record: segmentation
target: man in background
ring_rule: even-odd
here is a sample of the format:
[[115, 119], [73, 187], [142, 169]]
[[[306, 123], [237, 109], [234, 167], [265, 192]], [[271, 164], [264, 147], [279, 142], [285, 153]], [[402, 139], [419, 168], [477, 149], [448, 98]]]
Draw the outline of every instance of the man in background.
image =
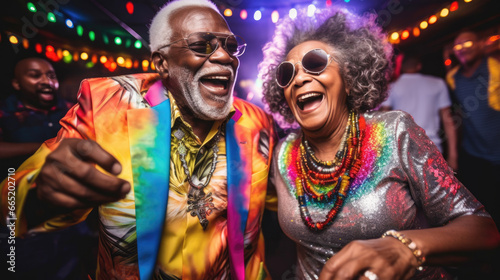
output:
[[15, 66], [12, 84], [14, 91], [0, 106], [0, 160], [1, 164], [0, 175], [0, 181], [6, 177], [8, 168], [16, 168], [36, 151], [45, 140], [55, 137], [61, 126], [58, 122], [66, 113], [71, 105], [58, 97], [59, 82], [53, 67], [49, 62], [40, 58], [32, 57], [20, 60]]
[[453, 122], [451, 111], [451, 101], [445, 81], [440, 78], [428, 75], [421, 74], [422, 64], [418, 57], [410, 55], [404, 55], [401, 67], [401, 74], [398, 79], [390, 85], [388, 98], [382, 105], [381, 110], [402, 110], [412, 115], [416, 123], [423, 128], [428, 136], [443, 154], [443, 136], [441, 132], [441, 125], [444, 130], [447, 147], [445, 155], [448, 163], [455, 171], [458, 167], [457, 138]]
[[[61, 126], [58, 122], [66, 113], [71, 105], [58, 96], [59, 81], [52, 65], [44, 59], [33, 57], [21, 59], [15, 66], [12, 82], [14, 93], [8, 96], [0, 107], [0, 181], [7, 176], [9, 168], [17, 170], [21, 163], [33, 154], [45, 140], [55, 137]], [[97, 232], [91, 229], [87, 223], [83, 223], [58, 232], [39, 234], [33, 234], [24, 239], [16, 238], [14, 243], [7, 244], [8, 229], [3, 225], [1, 229], [0, 242], [1, 254], [5, 256], [10, 246], [16, 246], [16, 272], [1, 278], [10, 279], [87, 279], [87, 275], [95, 269], [97, 248]], [[7, 262], [2, 262], [2, 274], [9, 273], [6, 268]]]
[[499, 227], [500, 225], [500, 205], [493, 194], [500, 184], [500, 144], [500, 62], [494, 58], [484, 56], [481, 41], [476, 33], [470, 31], [466, 31], [458, 34], [454, 41], [454, 53], [460, 64], [448, 72], [447, 81], [453, 91], [454, 98], [458, 104], [461, 115], [461, 147], [459, 155], [459, 167], [457, 176], [485, 206]]
[[[453, 51], [460, 64], [447, 73], [447, 81], [453, 92], [454, 99], [458, 105], [458, 110], [461, 116], [461, 121], [458, 126], [461, 133], [461, 145], [459, 153], [459, 165], [457, 176], [460, 180], [476, 197], [482, 203], [495, 221], [496, 225], [500, 228], [500, 205], [496, 194], [500, 183], [500, 66], [500, 62], [493, 57], [485, 56], [483, 50], [483, 42], [476, 33], [468, 30], [459, 33], [454, 40]], [[473, 268], [468, 272], [462, 272], [464, 279], [492, 279], [500, 273], [500, 250], [497, 250], [497, 254], [486, 266], [482, 265], [478, 268]]]

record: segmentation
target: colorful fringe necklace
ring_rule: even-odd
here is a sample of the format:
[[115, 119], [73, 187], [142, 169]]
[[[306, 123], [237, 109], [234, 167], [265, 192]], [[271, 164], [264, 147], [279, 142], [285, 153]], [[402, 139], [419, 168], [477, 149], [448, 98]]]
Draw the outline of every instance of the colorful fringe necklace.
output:
[[[284, 154], [286, 162], [290, 163], [286, 172], [288, 183], [295, 185], [296, 195], [299, 205], [301, 216], [307, 227], [313, 230], [322, 230], [326, 227], [332, 224], [335, 218], [341, 210], [349, 192], [350, 184], [353, 181], [361, 166], [361, 144], [364, 137], [366, 124], [364, 118], [353, 112], [350, 112], [347, 126], [341, 144], [334, 160], [330, 161], [322, 161], [317, 158], [306, 140], [302, 137], [296, 140], [292, 145], [290, 150]], [[309, 212], [308, 205], [312, 202], [319, 204], [334, 204], [327, 215], [325, 220], [314, 222]], [[282, 167], [283, 162], [279, 163]]]

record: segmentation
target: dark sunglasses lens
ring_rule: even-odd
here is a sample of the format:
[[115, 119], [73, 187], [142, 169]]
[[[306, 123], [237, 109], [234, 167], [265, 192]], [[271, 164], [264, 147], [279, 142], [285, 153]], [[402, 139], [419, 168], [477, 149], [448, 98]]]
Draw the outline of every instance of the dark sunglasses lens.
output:
[[317, 73], [321, 72], [325, 69], [328, 64], [328, 56], [326, 52], [322, 50], [311, 50], [313, 51], [309, 51], [303, 58], [302, 61], [302, 65], [307, 71]]
[[246, 48], [246, 44], [243, 38], [239, 36], [235, 35], [237, 36], [228, 36], [225, 42], [225, 48], [229, 54], [236, 57], [240, 56], [244, 53]]
[[194, 33], [190, 35], [187, 39], [188, 47], [193, 51], [200, 54], [208, 55], [214, 52], [218, 45], [218, 41], [216, 36], [214, 34], [210, 33], [201, 32], [199, 33]]
[[288, 85], [292, 78], [294, 73], [294, 66], [292, 63], [288, 62], [283, 62], [278, 66], [276, 79], [278, 84], [282, 87], [284, 87]]
[[239, 45], [237, 40], [235, 36], [228, 36], [226, 40], [226, 49], [230, 55], [237, 55], [239, 52]]

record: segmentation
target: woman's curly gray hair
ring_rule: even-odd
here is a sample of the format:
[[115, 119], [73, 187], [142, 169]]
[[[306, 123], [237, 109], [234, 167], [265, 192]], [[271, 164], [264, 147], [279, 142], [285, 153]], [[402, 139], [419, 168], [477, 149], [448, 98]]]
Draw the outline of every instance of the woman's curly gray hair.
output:
[[356, 16], [345, 10], [332, 8], [323, 10], [312, 17], [308, 17], [305, 12], [301, 13], [294, 19], [286, 18], [278, 24], [272, 40], [263, 47], [263, 60], [259, 65], [259, 77], [263, 83], [263, 100], [267, 105], [269, 109], [282, 127], [289, 127], [295, 120], [293, 115], [284, 97], [283, 89], [278, 86], [275, 80], [276, 67], [284, 60], [291, 49], [304, 42], [314, 40], [329, 44], [334, 49], [333, 58], [339, 66], [340, 73], [349, 90], [347, 101], [349, 108], [358, 112], [363, 112], [373, 109], [381, 103], [387, 97], [387, 86], [392, 69], [391, 65], [392, 49], [380, 27], [375, 24], [375, 15]]

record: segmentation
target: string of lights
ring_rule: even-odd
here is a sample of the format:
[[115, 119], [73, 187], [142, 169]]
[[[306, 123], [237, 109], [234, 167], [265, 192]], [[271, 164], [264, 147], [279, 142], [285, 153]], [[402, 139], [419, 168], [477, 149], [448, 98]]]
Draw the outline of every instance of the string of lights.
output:
[[[136, 33], [126, 29], [130, 36], [117, 36], [104, 32], [100, 34], [63, 14], [56, 11], [42, 11], [32, 2], [27, 2], [26, 7], [29, 12], [33, 13], [33, 18], [55, 24], [64, 24], [69, 30], [74, 30], [78, 36], [89, 40], [89, 44], [99, 41], [100, 45], [109, 46], [106, 50], [98, 49], [82, 49], [75, 46], [59, 45], [43, 42], [38, 42], [13, 32], [5, 32], [11, 44], [27, 49], [31, 47], [38, 53], [44, 53], [47, 58], [55, 62], [60, 61], [69, 63], [80, 60], [85, 61], [88, 68], [92, 68], [96, 64], [101, 62], [111, 73], [119, 67], [132, 68], [141, 68], [145, 71], [152, 70], [154, 66], [149, 62], [148, 53], [143, 38], [138, 38]], [[269, 20], [274, 23], [278, 22], [280, 18], [287, 16], [294, 19], [297, 15], [297, 10], [306, 8], [309, 16], [314, 16], [317, 10], [332, 5], [332, 0], [321, 2], [315, 1], [316, 4], [296, 5], [290, 8], [276, 9], [262, 9], [250, 10], [219, 6], [223, 14], [227, 18], [238, 16], [242, 20]], [[398, 44], [405, 40], [418, 37], [429, 28], [459, 9], [466, 9], [471, 0], [461, 0], [452, 2], [425, 18], [413, 26], [398, 30], [389, 31], [388, 41], [393, 44]], [[133, 59], [132, 55], [122, 54], [117, 54], [117, 49], [133, 48], [137, 50], [144, 49], [144, 55], [142, 59]], [[125, 10], [132, 15], [135, 9], [131, 0], [125, 3]], [[351, 0], [343, 0], [345, 4]]]

